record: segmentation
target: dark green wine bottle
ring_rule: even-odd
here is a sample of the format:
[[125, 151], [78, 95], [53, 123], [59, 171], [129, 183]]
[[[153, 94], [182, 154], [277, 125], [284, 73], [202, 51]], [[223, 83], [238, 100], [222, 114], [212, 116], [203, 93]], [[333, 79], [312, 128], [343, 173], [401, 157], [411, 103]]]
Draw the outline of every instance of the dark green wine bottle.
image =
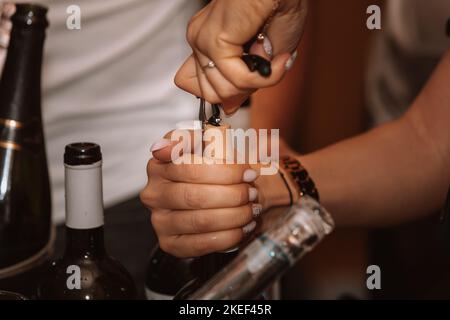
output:
[[47, 9], [37, 5], [17, 4], [15, 14], [10, 18], [13, 25], [6, 59], [0, 83], [0, 289], [18, 292], [30, 297], [35, 289], [35, 284], [38, 279], [36, 272], [49, 255], [52, 248], [51, 225], [51, 200], [41, 113], [41, 69], [45, 31], [48, 24], [46, 17]]
[[136, 298], [136, 289], [131, 276], [121, 264], [106, 253], [104, 242], [104, 220], [102, 186], [102, 174], [101, 170], [102, 158], [100, 147], [92, 143], [76, 143], [66, 146], [64, 155], [65, 175], [66, 209], [66, 247], [63, 257], [51, 264], [42, 279], [38, 292], [38, 299], [63, 300], [128, 300]]

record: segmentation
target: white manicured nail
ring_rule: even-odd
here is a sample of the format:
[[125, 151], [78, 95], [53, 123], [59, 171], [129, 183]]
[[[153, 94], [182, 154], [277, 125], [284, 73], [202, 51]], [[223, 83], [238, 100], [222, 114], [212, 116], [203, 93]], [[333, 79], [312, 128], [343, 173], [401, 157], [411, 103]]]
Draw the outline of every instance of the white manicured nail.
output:
[[256, 200], [257, 200], [258, 194], [258, 190], [255, 188], [251, 187], [250, 189], [249, 187], [249, 201], [252, 202]]
[[152, 152], [160, 150], [170, 145], [171, 143], [171, 141], [167, 139], [161, 139], [157, 141], [151, 146], [150, 151]]
[[254, 231], [256, 227], [257, 224], [256, 221], [252, 221], [252, 222], [245, 226], [244, 226], [242, 230], [243, 230], [244, 234], [248, 234]]
[[260, 204], [252, 204], [252, 209], [253, 217], [256, 218], [260, 216], [263, 210], [263, 206]]
[[264, 50], [266, 54], [270, 57], [274, 56], [273, 55], [273, 48], [272, 44], [270, 40], [267, 36], [264, 37], [263, 46]]
[[235, 252], [239, 250], [239, 249], [238, 245], [237, 247], [235, 247], [231, 249], [224, 251], [219, 251], [222, 253], [230, 253]]
[[251, 169], [248, 169], [244, 171], [243, 177], [243, 181], [248, 183], [252, 182], [256, 180], [258, 176], [258, 174], [255, 170]]
[[286, 63], [285, 68], [288, 71], [292, 68], [298, 55], [297, 51], [295, 51], [291, 56]]

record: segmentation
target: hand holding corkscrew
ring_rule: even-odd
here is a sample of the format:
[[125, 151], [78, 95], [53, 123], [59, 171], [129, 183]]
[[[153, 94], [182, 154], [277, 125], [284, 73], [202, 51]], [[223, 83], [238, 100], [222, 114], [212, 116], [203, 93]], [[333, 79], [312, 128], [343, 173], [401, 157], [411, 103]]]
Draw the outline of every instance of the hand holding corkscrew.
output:
[[225, 114], [233, 114], [249, 96], [258, 89], [274, 86], [282, 80], [287, 71], [291, 69], [297, 56], [296, 51], [303, 33], [304, 26], [306, 19], [308, 0], [273, 0], [253, 1], [231, 0], [214, 0], [196, 15], [192, 19], [188, 26], [187, 39], [194, 53], [180, 67], [174, 81], [180, 88], [213, 104], [221, 104]]

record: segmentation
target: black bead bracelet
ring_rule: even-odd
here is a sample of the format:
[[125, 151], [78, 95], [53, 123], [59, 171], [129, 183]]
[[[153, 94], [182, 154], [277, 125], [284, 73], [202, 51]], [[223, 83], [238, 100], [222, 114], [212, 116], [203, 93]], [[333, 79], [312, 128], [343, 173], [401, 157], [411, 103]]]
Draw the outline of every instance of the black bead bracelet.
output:
[[313, 180], [312, 180], [308, 172], [297, 159], [289, 156], [284, 156], [280, 158], [280, 167], [286, 171], [298, 187], [301, 196], [308, 195], [312, 197], [318, 201], [320, 200], [318, 191]]

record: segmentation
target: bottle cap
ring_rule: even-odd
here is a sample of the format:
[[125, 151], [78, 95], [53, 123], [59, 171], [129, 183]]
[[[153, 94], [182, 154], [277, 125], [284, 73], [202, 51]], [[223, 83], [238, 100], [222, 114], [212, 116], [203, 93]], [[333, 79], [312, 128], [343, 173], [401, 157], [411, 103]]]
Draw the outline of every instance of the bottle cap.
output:
[[102, 160], [102, 156], [100, 147], [98, 144], [86, 142], [81, 142], [79, 143], [74, 143], [70, 144], [65, 147], [64, 164], [71, 166], [90, 165], [98, 162]]

